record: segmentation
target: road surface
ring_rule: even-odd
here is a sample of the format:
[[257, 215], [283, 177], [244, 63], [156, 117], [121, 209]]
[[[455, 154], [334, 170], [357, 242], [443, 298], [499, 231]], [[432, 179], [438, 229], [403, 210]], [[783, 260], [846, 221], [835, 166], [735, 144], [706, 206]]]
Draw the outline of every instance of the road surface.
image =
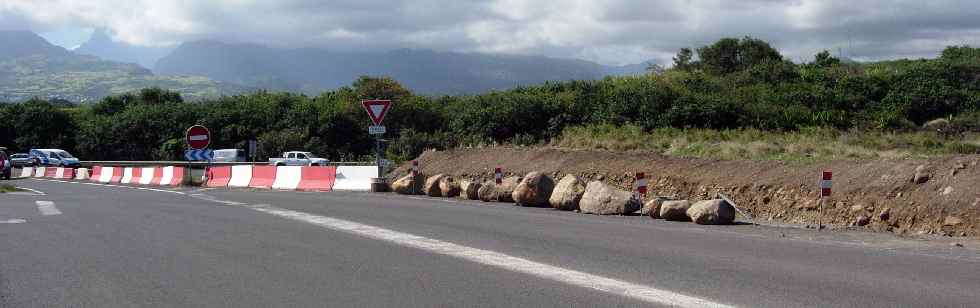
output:
[[980, 253], [975, 249], [901, 240], [889, 235], [847, 232], [819, 232], [789, 228], [751, 226], [705, 226], [652, 220], [646, 217], [599, 216], [467, 201], [348, 192], [310, 193], [187, 188], [153, 190], [30, 179], [11, 182], [45, 194], [0, 195], [0, 307], [666, 307], [672, 305], [683, 307], [976, 307], [980, 302]]

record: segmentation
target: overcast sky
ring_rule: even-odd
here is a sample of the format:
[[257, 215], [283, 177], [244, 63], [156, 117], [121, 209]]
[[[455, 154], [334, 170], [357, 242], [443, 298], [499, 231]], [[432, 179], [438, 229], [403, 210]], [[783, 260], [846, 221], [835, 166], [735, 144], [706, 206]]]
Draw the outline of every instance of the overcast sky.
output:
[[142, 45], [171, 45], [190, 40], [213, 39], [230, 42], [250, 42], [289, 47], [323, 47], [343, 50], [409, 48], [419, 48], [449, 51], [531, 54], [591, 60], [606, 64], [637, 63], [652, 59], [665, 64], [680, 47], [705, 45], [723, 37], [751, 36], [767, 40], [793, 61], [809, 59], [818, 51], [826, 49], [860, 60], [912, 57], [933, 57], [947, 45], [980, 45], [980, 1], [976, 0], [844, 0], [730, 0], [700, 1], [686, 0], [256, 0], [0, 0], [0, 29], [30, 29], [63, 46], [70, 47], [84, 41], [93, 27], [107, 27], [113, 31], [114, 39]]

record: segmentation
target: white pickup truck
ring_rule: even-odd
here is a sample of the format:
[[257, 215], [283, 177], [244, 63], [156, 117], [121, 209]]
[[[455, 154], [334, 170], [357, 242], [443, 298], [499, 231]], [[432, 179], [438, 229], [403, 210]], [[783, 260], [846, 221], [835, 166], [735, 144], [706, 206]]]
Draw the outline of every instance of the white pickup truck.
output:
[[293, 151], [283, 153], [281, 158], [269, 158], [270, 165], [279, 166], [325, 166], [329, 164], [329, 159], [319, 158], [315, 155], [309, 152]]

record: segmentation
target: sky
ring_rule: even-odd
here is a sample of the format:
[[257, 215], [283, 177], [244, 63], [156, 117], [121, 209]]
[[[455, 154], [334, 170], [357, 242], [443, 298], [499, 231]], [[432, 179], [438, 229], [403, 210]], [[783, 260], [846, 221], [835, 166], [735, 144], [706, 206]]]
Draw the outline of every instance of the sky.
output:
[[610, 65], [639, 63], [651, 60], [666, 65], [681, 47], [701, 47], [724, 37], [752, 36], [768, 41], [795, 62], [807, 61], [824, 48], [838, 55], [859, 60], [934, 57], [947, 45], [980, 45], [980, 0], [845, 0], [517, 0], [55, 0], [0, 0], [0, 30], [34, 30], [54, 43], [69, 48], [84, 42], [94, 28], [104, 27], [112, 31], [112, 39], [138, 45], [171, 46], [186, 41], [206, 39], [264, 44], [279, 47], [315, 47], [342, 50], [385, 50], [404, 48], [531, 55], [584, 59]]

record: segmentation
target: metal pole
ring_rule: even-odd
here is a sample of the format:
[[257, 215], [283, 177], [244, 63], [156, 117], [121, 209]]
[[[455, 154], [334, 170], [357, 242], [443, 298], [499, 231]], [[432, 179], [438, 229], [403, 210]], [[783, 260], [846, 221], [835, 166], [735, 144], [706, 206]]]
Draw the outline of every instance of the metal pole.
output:
[[383, 176], [382, 163], [381, 142], [380, 136], [376, 136], [376, 164], [378, 168], [378, 177], [380, 180]]

